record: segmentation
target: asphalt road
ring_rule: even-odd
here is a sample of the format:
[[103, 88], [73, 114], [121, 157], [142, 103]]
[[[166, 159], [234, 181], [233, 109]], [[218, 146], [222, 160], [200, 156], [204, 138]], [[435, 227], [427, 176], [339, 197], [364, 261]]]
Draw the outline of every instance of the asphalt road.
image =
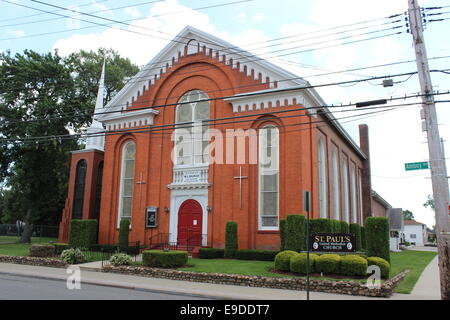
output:
[[81, 288], [69, 290], [66, 285], [66, 281], [44, 279], [5, 274], [0, 274], [0, 300], [200, 300], [205, 298], [188, 295], [175, 295], [149, 291], [94, 285], [81, 283]]

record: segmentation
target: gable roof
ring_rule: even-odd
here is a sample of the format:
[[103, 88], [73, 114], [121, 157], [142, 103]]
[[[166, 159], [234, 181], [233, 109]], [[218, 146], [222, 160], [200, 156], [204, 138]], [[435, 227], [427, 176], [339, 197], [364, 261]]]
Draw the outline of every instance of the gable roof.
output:
[[404, 220], [404, 225], [426, 225], [415, 220]]

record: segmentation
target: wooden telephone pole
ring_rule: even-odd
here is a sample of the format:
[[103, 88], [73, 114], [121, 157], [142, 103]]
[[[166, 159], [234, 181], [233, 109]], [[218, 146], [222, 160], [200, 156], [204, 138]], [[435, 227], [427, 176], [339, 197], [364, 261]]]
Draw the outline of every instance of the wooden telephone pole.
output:
[[442, 151], [432, 86], [427, 56], [423, 34], [422, 13], [420, 8], [417, 3], [417, 0], [408, 0], [408, 13], [411, 33], [413, 36], [413, 42], [415, 50], [418, 73], [421, 89], [425, 122], [423, 127], [427, 132], [429, 154], [434, 204], [435, 206], [436, 231], [438, 247], [441, 293], [442, 300], [450, 300], [450, 234], [448, 208], [449, 202], [449, 189], [445, 164], [445, 160]]

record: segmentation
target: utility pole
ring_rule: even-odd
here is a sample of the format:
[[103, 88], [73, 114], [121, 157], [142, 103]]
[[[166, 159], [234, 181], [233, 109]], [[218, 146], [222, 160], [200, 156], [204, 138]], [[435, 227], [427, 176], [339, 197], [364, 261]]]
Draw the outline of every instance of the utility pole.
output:
[[425, 122], [424, 127], [427, 132], [428, 145], [432, 184], [433, 196], [435, 208], [436, 230], [438, 248], [440, 277], [441, 293], [441, 299], [446, 300], [450, 300], [450, 234], [448, 210], [449, 194], [449, 190], [445, 165], [445, 161], [442, 151], [433, 92], [424, 39], [423, 35], [422, 12], [416, 0], [408, 0], [408, 13], [411, 33], [413, 36], [413, 42], [415, 50], [417, 67], [421, 89]]

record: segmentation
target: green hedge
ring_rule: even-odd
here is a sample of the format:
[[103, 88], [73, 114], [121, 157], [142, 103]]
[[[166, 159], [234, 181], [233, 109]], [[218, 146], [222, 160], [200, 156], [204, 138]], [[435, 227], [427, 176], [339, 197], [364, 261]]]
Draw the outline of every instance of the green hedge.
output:
[[238, 248], [238, 227], [237, 223], [233, 221], [230, 221], [226, 223], [225, 246], [224, 257], [227, 258], [233, 258], [235, 253]]
[[365, 276], [367, 272], [368, 262], [367, 260], [357, 255], [347, 255], [341, 257], [340, 272], [342, 275], [357, 276]]
[[[290, 271], [293, 272], [297, 273], [306, 274], [307, 272], [307, 254], [305, 253], [296, 253], [298, 254], [292, 256], [290, 260]], [[309, 273], [311, 273], [315, 272], [315, 262], [316, 260], [319, 256], [316, 254], [309, 253]]]
[[244, 249], [243, 250], [239, 250], [235, 251], [235, 255], [234, 258], [236, 259], [243, 260], [247, 260], [268, 261], [274, 261], [275, 258], [279, 251], [264, 250]]
[[345, 233], [349, 233], [349, 224], [345, 221], [339, 221], [340, 227], [340, 231], [338, 232]]
[[180, 267], [186, 264], [188, 260], [188, 253], [185, 251], [174, 251], [152, 250], [147, 250], [142, 253], [143, 264], [150, 267], [171, 268], [175, 268]]
[[362, 249], [367, 249], [366, 238], [365, 227], [363, 226], [361, 226], [361, 243]]
[[121, 248], [124, 247], [128, 247], [129, 239], [130, 221], [127, 219], [121, 219], [119, 228], [118, 243]]
[[315, 261], [315, 268], [316, 272], [321, 272], [331, 274], [339, 274], [340, 272], [340, 268], [341, 256], [340, 256], [336, 254], [323, 254], [318, 257]]
[[390, 262], [390, 238], [389, 223], [388, 218], [384, 217], [367, 217], [365, 224], [365, 229], [367, 249], [367, 253], [368, 257], [379, 257], [384, 259], [388, 262]]
[[290, 261], [291, 257], [297, 254], [295, 251], [287, 250], [281, 252], [276, 255], [274, 261], [275, 269], [283, 271], [290, 271]]
[[285, 246], [286, 230], [286, 219], [280, 219], [279, 223], [280, 227], [280, 251], [284, 251], [285, 250]]
[[86, 220], [78, 219], [72, 219], [71, 222], [69, 240], [69, 246], [76, 248], [88, 248], [97, 242], [97, 227], [98, 225], [97, 220], [91, 219], [84, 219]]
[[331, 232], [331, 219], [322, 218], [319, 218], [315, 219], [311, 219], [310, 222], [310, 233], [326, 233]]
[[296, 252], [306, 250], [306, 218], [302, 215], [297, 214], [293, 215], [288, 215], [286, 219], [285, 247], [286, 250], [291, 250]]
[[367, 260], [369, 266], [371, 265], [375, 265], [379, 267], [381, 272], [381, 277], [386, 279], [389, 277], [390, 269], [390, 264], [385, 259], [377, 257], [368, 257]]
[[214, 248], [200, 248], [198, 254], [198, 258], [203, 259], [211, 259], [224, 258], [224, 249]]
[[358, 224], [354, 223], [349, 224], [349, 228], [350, 234], [353, 234], [355, 238], [355, 247], [356, 251], [360, 251], [362, 249], [361, 238], [361, 228]]
[[63, 251], [69, 248], [69, 244], [65, 243], [54, 243], [55, 250], [55, 254], [59, 256]]

